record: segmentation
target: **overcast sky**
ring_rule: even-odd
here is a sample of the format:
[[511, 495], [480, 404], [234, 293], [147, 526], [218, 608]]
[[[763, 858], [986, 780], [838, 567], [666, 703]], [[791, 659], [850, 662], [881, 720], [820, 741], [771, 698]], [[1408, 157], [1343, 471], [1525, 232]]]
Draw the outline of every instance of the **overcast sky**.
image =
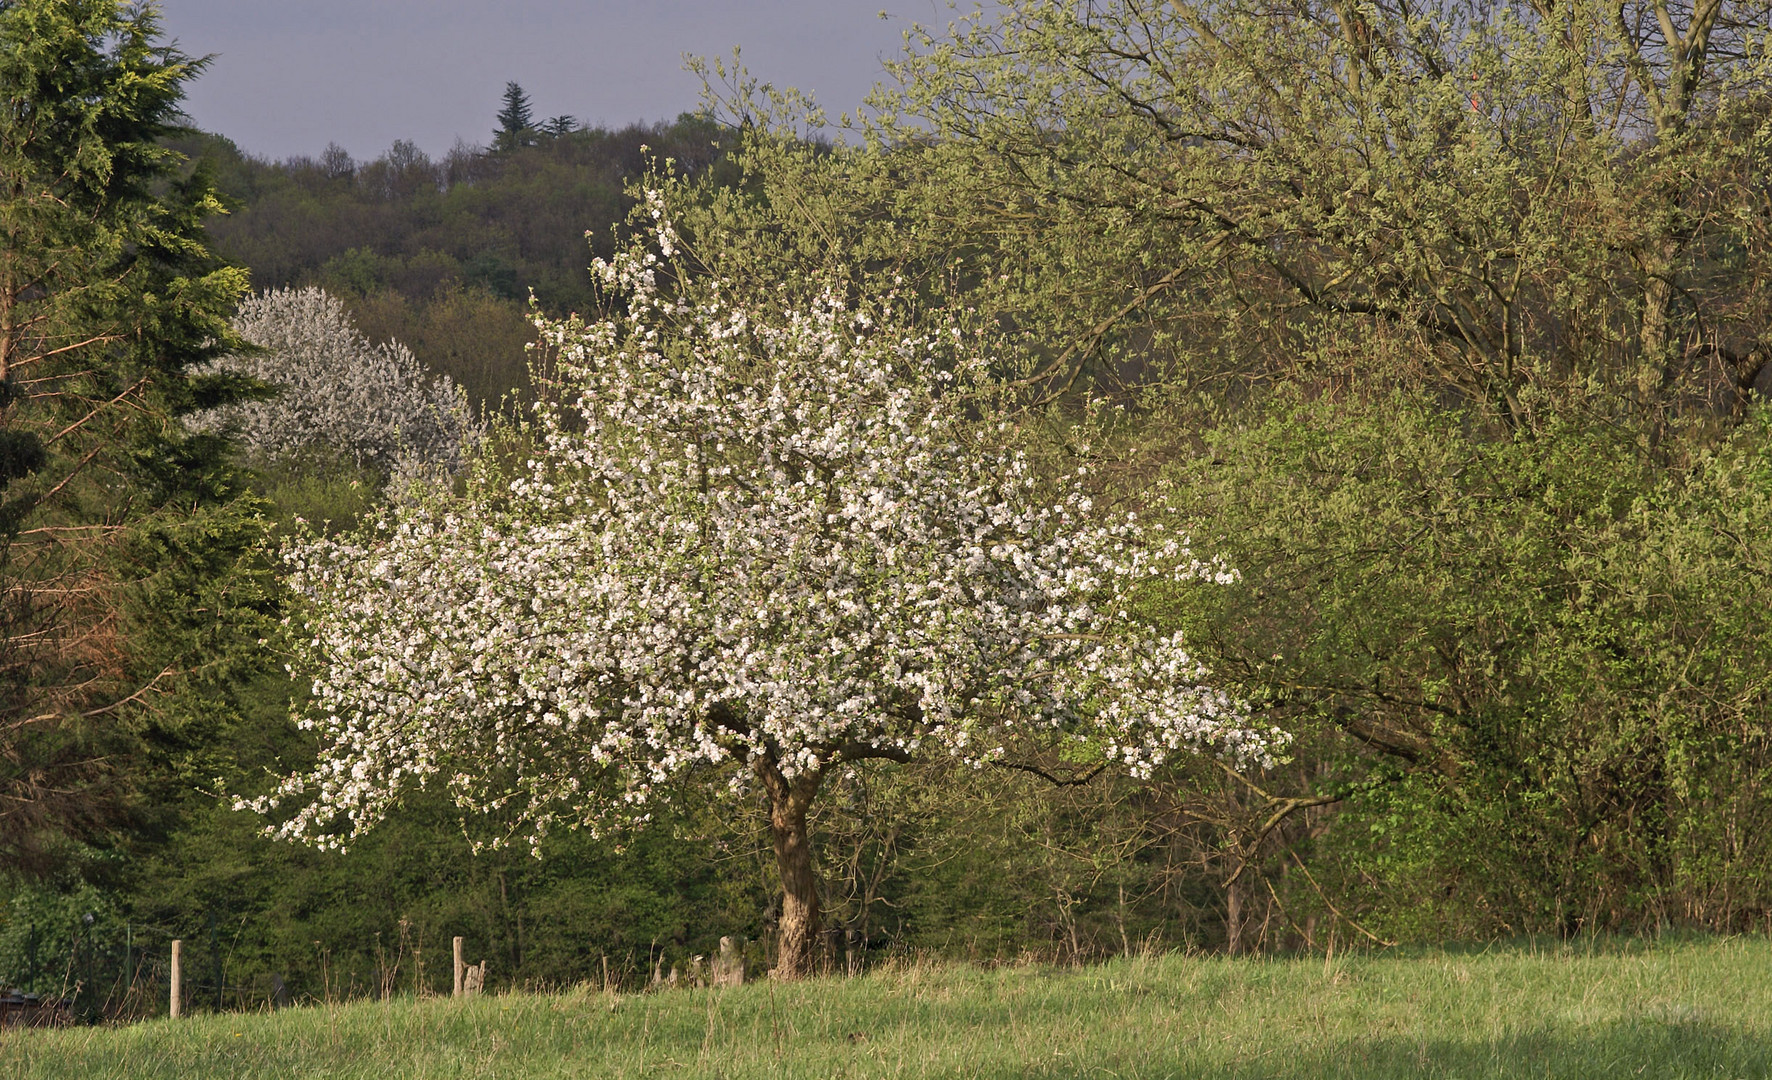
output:
[[881, 60], [900, 54], [903, 32], [914, 22], [945, 26], [952, 15], [944, 0], [226, 0], [160, 0], [166, 33], [191, 55], [216, 54], [208, 71], [188, 87], [187, 110], [202, 128], [228, 136], [249, 153], [272, 158], [317, 154], [334, 141], [360, 159], [377, 156], [398, 139], [409, 139], [436, 156], [457, 140], [488, 143], [506, 80], [517, 80], [529, 94], [538, 120], [563, 113], [601, 127], [672, 118], [697, 106], [700, 82], [681, 68], [683, 53], [721, 56], [740, 45], [746, 66], [762, 80], [811, 92], [830, 115], [853, 110], [882, 73]]

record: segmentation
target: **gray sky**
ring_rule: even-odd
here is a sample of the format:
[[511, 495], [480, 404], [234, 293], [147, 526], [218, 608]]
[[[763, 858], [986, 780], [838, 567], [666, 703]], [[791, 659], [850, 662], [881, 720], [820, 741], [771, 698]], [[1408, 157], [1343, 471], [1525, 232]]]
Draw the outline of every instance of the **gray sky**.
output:
[[746, 66], [763, 81], [810, 91], [831, 116], [855, 109], [873, 82], [883, 77], [880, 61], [900, 53], [903, 33], [914, 21], [945, 26], [953, 13], [939, 0], [323, 0], [161, 0], [165, 32], [189, 55], [216, 54], [209, 71], [188, 87], [187, 110], [202, 128], [226, 135], [250, 153], [273, 158], [317, 154], [334, 140], [360, 159], [379, 155], [397, 139], [410, 139], [435, 156], [459, 139], [487, 143], [506, 80], [518, 80], [529, 94], [538, 120], [563, 113], [602, 127], [668, 119], [697, 106], [700, 82], [681, 68], [683, 53], [722, 57], [740, 45]]

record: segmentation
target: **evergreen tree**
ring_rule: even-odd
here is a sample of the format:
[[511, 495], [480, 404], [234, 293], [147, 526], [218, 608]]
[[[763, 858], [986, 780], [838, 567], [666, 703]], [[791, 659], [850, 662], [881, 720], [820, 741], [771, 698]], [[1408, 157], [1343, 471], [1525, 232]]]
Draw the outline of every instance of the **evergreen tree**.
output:
[[182, 88], [204, 65], [161, 43], [158, 13], [151, 5], [125, 7], [112, 0], [15, 0], [0, 5], [0, 407], [0, 870], [43, 868], [68, 840], [113, 836], [140, 792], [144, 755], [179, 753], [201, 734], [177, 720], [168, 695], [224, 673], [222, 659], [241, 636], [231, 614], [251, 591], [234, 578], [263, 535], [218, 437], [191, 433], [178, 417], [238, 397], [253, 384], [236, 374], [196, 375], [195, 368], [236, 343], [226, 319], [247, 284], [246, 271], [223, 264], [206, 248], [202, 221], [221, 208], [207, 176], [164, 145], [180, 128]]
[[496, 116], [500, 127], [494, 133], [494, 150], [507, 151], [518, 147], [535, 145], [537, 139], [532, 117], [532, 107], [527, 95], [516, 81], [508, 81], [503, 96], [503, 106]]

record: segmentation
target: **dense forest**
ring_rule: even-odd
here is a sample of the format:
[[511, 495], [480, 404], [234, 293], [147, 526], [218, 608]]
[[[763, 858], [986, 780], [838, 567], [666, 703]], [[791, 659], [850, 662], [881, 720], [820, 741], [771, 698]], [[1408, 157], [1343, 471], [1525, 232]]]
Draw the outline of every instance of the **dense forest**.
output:
[[[610, 132], [535, 121], [514, 83], [483, 147], [264, 162], [182, 124], [177, 102], [202, 64], [161, 50], [154, 14], [83, 0], [22, 0], [1, 6], [6, 261], [0, 268], [1, 375], [0, 983], [77, 998], [87, 1013], [137, 1014], [173, 936], [214, 1006], [446, 987], [452, 935], [504, 985], [646, 981], [741, 936], [752, 972], [858, 968], [903, 953], [1077, 962], [1147, 947], [1276, 952], [1524, 936], [1763, 930], [1772, 918], [1772, 552], [1772, 343], [1767, 340], [1772, 130], [1763, 8], [1729, 2], [1457, 8], [1017, 2], [912, 41], [862, 128], [828, 141], [805, 101], [757, 88], [672, 124]], [[756, 625], [778, 675], [671, 682], [736, 660], [706, 642], [803, 585], [816, 564], [822, 596]], [[818, 475], [823, 508], [803, 539], [713, 550], [728, 508], [763, 536]], [[646, 622], [606, 597], [704, 582]], [[897, 544], [841, 565], [835, 521]], [[902, 616], [879, 596], [942, 595], [942, 616]], [[768, 572], [689, 632], [709, 598], [761, 565]], [[602, 648], [625, 657], [568, 686], [560, 669]], [[866, 458], [890, 403], [908, 401], [889, 448]], [[953, 564], [930, 532], [977, 539]], [[579, 635], [603, 618], [620, 648]]]
[[654, 165], [697, 176], [724, 159], [720, 128], [705, 118], [687, 115], [672, 124], [604, 131], [563, 124], [498, 149], [459, 145], [438, 162], [404, 140], [373, 161], [357, 162], [335, 145], [320, 157], [270, 162], [244, 155], [224, 137], [193, 133], [168, 143], [209, 173], [229, 212], [207, 222], [207, 233], [220, 256], [250, 269], [255, 290], [317, 285], [347, 302], [358, 326], [373, 340], [394, 339], [410, 345], [429, 366], [461, 383], [474, 401], [497, 405], [504, 394], [526, 387], [529, 297], [551, 314], [591, 310], [596, 304], [587, 267], [591, 257], [612, 253], [615, 231], [632, 206], [627, 188]]

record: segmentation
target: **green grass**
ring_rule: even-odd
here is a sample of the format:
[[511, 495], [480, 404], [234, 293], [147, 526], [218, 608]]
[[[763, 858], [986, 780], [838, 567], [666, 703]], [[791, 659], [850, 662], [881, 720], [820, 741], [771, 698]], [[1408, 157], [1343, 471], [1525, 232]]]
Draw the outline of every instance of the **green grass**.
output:
[[268, 1015], [213, 1015], [123, 1027], [0, 1033], [0, 1078], [322, 1078], [785, 1077], [1211, 1077], [1215, 1078], [1558, 1077], [1746, 1078], [1772, 1076], [1772, 946], [1756, 938], [1677, 943], [1426, 952], [1267, 960], [1168, 956], [1122, 960], [1091, 968], [909, 966], [856, 979], [616, 997], [590, 992], [305, 1007]]

